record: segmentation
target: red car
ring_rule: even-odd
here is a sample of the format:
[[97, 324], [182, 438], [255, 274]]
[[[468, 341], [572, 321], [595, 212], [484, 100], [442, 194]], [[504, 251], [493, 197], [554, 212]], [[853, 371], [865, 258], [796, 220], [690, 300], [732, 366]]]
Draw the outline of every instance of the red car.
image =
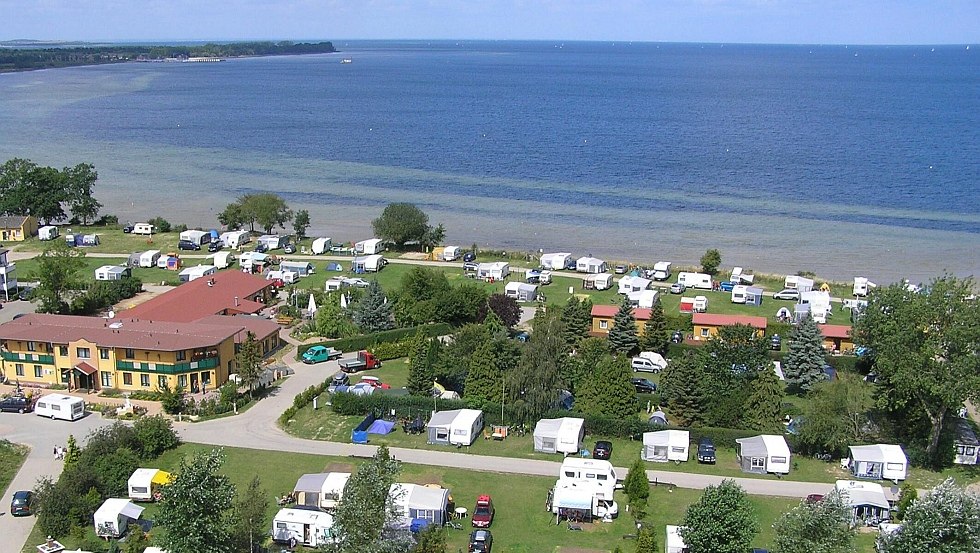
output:
[[480, 495], [477, 500], [475, 509], [471, 518], [472, 526], [479, 528], [489, 528], [492, 524], [495, 512], [491, 497], [488, 495]]
[[361, 382], [366, 383], [373, 387], [373, 388], [387, 390], [391, 388], [389, 384], [383, 383], [378, 377], [370, 376], [365, 376], [361, 378]]

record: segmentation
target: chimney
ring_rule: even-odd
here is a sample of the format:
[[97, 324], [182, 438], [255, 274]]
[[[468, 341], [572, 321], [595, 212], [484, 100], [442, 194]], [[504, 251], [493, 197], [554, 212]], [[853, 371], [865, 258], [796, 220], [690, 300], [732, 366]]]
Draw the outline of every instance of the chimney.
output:
[[239, 298], [240, 297], [236, 296], [234, 298], [234, 304], [237, 308], [239, 305]]

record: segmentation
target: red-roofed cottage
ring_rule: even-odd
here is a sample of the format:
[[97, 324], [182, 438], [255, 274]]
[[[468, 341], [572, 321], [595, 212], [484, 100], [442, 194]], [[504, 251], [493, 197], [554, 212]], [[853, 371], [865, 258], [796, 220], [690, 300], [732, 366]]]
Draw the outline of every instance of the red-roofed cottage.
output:
[[[611, 305], [594, 305], [591, 312], [592, 324], [590, 333], [594, 336], [607, 336], [610, 328], [614, 325], [614, 318], [619, 309], [619, 306]], [[636, 320], [638, 335], [642, 335], [644, 330], [646, 321], [651, 317], [651, 309], [645, 308], [634, 308], [633, 313]]]
[[755, 329], [758, 336], [764, 336], [767, 326], [767, 318], [755, 316], [714, 314], [704, 313], [694, 313], [692, 320], [694, 331], [694, 338], [697, 340], [705, 340], [717, 335], [719, 329], [726, 326], [743, 325], [749, 326]]
[[841, 325], [819, 324], [818, 327], [822, 336], [823, 345], [828, 351], [840, 353], [841, 352], [854, 350], [854, 345], [851, 326]]

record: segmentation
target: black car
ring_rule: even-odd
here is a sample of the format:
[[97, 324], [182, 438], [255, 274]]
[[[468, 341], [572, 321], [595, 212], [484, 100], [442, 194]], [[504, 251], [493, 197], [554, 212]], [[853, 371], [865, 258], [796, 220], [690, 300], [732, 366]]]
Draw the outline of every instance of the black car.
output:
[[223, 243], [219, 240], [216, 240], [209, 243], [208, 250], [210, 252], [216, 252], [220, 251], [223, 247]]
[[11, 412], [24, 413], [32, 410], [32, 402], [23, 396], [12, 396], [6, 398], [0, 399], [0, 412]]
[[774, 334], [771, 338], [770, 344], [771, 350], [777, 351], [781, 349], [781, 338], [779, 334]]
[[711, 438], [703, 437], [698, 442], [697, 457], [698, 463], [703, 463], [714, 464], [716, 461], [716, 449], [712, 439]]
[[657, 391], [657, 385], [649, 380], [644, 378], [631, 378], [630, 382], [634, 387], [637, 393], [653, 393]]
[[296, 247], [293, 243], [289, 243], [284, 246], [284, 253], [289, 254], [297, 253], [296, 252]]
[[263, 243], [257, 243], [254, 250], [255, 251], [259, 253], [265, 253], [269, 251], [269, 249], [267, 245]]
[[479, 530], [474, 530], [470, 535], [468, 551], [470, 553], [491, 553], [493, 539], [490, 530], [481, 529]]
[[195, 251], [201, 249], [200, 245], [192, 241], [186, 240], [180, 240], [178, 243], [178, 250], [190, 250]]
[[31, 491], [18, 491], [13, 494], [13, 496], [10, 507], [10, 514], [13, 516], [29, 516], [33, 514], [32, 509], [33, 495]]
[[679, 344], [683, 342], [684, 338], [683, 332], [679, 330], [678, 330], [673, 333], [671, 338], [671, 342], [675, 344]]
[[612, 451], [613, 447], [612, 443], [608, 441], [597, 441], [593, 450], [593, 458], [603, 460], [608, 460], [611, 456]]
[[131, 225], [127, 225], [122, 228], [122, 232], [127, 234], [132, 233], [132, 232], [134, 229], [135, 228]]
[[475, 261], [476, 257], [475, 253], [471, 251], [470, 251], [463, 253], [462, 260], [465, 262], [471, 262]]

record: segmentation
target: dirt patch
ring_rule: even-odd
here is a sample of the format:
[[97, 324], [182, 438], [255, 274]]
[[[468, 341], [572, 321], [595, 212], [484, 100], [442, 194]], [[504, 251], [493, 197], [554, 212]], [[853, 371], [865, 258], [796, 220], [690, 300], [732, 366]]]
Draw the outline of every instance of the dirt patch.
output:
[[407, 478], [407, 483], [411, 483], [423, 485], [430, 484], [438, 484], [443, 487], [445, 487], [440, 473], [433, 471], [427, 471]]
[[429, 256], [428, 254], [421, 252], [406, 252], [399, 255], [399, 259], [423, 260], [427, 260]]
[[325, 473], [330, 472], [353, 473], [355, 469], [354, 465], [349, 463], [331, 462], [324, 466], [323, 471]]

